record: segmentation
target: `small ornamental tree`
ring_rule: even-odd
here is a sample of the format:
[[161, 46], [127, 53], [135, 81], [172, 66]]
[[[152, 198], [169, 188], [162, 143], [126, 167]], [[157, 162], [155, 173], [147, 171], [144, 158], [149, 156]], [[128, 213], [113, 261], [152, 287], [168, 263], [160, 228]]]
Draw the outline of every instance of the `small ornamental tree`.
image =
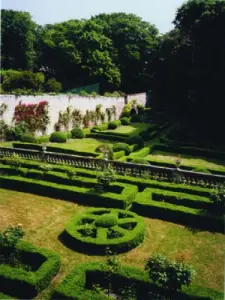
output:
[[48, 114], [48, 102], [46, 101], [42, 101], [37, 104], [23, 104], [20, 102], [15, 108], [14, 116], [13, 119], [16, 125], [20, 124], [23, 120], [28, 126], [29, 130], [32, 132], [39, 130], [44, 132], [46, 129], [50, 121]]
[[98, 174], [97, 177], [97, 181], [98, 183], [96, 189], [97, 187], [97, 191], [107, 191], [107, 190], [111, 183], [115, 181], [116, 179], [115, 175], [115, 171], [113, 169], [110, 165], [108, 165], [104, 167], [103, 171]]
[[21, 224], [17, 224], [16, 226], [12, 226], [12, 225], [8, 227], [2, 232], [0, 232], [0, 248], [5, 247], [15, 248], [16, 244], [20, 238], [21, 239], [24, 235], [25, 233], [23, 229]]
[[170, 290], [181, 290], [183, 285], [187, 285], [188, 286], [195, 275], [195, 270], [191, 265], [175, 262], [169, 262], [165, 256], [161, 255], [153, 255], [146, 264], [145, 269], [149, 271], [149, 277], [151, 281], [161, 286]]

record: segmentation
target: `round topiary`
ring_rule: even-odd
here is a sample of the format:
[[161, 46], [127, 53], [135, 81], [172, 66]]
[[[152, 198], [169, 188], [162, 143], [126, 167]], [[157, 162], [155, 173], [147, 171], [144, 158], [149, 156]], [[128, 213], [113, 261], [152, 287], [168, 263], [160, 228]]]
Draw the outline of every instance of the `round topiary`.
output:
[[130, 137], [127, 141], [128, 144], [131, 145], [136, 144], [138, 145], [139, 149], [144, 147], [144, 141], [142, 137], [138, 135], [139, 136]]
[[108, 123], [108, 129], [115, 129], [119, 126], [121, 125], [121, 121], [119, 120], [115, 120], [117, 121], [112, 121]]
[[81, 139], [85, 137], [85, 135], [84, 131], [80, 128], [74, 128], [73, 130], [72, 128], [71, 135], [72, 133], [72, 138], [74, 138]]
[[124, 117], [120, 119], [122, 125], [129, 125], [130, 123], [130, 119], [128, 117]]
[[98, 227], [103, 227], [105, 228], [115, 226], [117, 224], [118, 220], [117, 216], [112, 214], [104, 214], [100, 216], [95, 220], [95, 225]]
[[113, 152], [123, 151], [121, 150], [125, 151], [125, 154], [128, 155], [131, 153], [131, 150], [129, 145], [125, 143], [116, 143], [114, 144], [113, 145]]
[[65, 132], [53, 132], [50, 137], [50, 142], [63, 143], [67, 142], [67, 133]]
[[126, 252], [139, 245], [143, 241], [145, 233], [145, 224], [143, 218], [132, 212], [119, 209], [110, 209], [101, 208], [97, 209], [89, 209], [84, 214], [77, 216], [70, 221], [66, 226], [64, 234], [64, 241], [68, 243], [70, 247], [83, 252], [103, 255], [106, 254], [106, 249], [109, 247], [112, 252], [117, 253]]

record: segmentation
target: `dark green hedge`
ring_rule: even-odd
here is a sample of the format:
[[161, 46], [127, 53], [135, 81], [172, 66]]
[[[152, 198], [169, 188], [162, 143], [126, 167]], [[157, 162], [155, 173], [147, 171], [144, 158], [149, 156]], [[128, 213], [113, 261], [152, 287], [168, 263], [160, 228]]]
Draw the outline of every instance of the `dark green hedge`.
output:
[[[132, 202], [136, 195], [138, 191], [137, 187], [132, 185], [125, 185], [122, 183], [116, 183], [111, 185], [110, 188], [113, 192], [98, 193], [91, 189], [87, 187], [82, 187], [75, 185], [66, 185], [60, 184], [53, 182], [47, 181], [47, 178], [51, 177], [51, 180], [56, 180], [60, 181], [68, 179], [55, 175], [51, 173], [49, 174], [47, 173], [43, 180], [26, 178], [27, 177], [14, 176], [0, 175], [0, 187], [3, 188], [14, 190], [46, 196], [72, 201], [83, 205], [100, 206], [105, 207], [122, 208], [127, 208]], [[32, 170], [28, 172], [28, 176], [33, 177], [39, 177], [41, 172], [37, 170]], [[118, 188], [122, 188], [122, 192], [119, 194], [114, 192], [118, 191]], [[79, 185], [86, 185], [87, 180], [83, 183], [80, 181]], [[76, 180], [74, 180], [73, 184], [76, 184]]]
[[[7, 295], [14, 297], [17, 299], [29, 299], [34, 297], [42, 290], [47, 287], [52, 279], [58, 272], [60, 268], [60, 259], [59, 255], [46, 249], [43, 249], [35, 247], [34, 246], [23, 241], [19, 241], [16, 248], [20, 251], [23, 251], [23, 256], [30, 256], [31, 253], [42, 257], [44, 261], [36, 271], [31, 272], [26, 271], [20, 268], [13, 268], [7, 265], [0, 265], [0, 292]], [[29, 259], [31, 264], [36, 263], [35, 260]]]
[[145, 147], [141, 149], [141, 150], [134, 152], [129, 155], [129, 158], [133, 159], [134, 158], [143, 158], [147, 156], [150, 152], [150, 148], [149, 147]]
[[[138, 194], [132, 204], [132, 210], [137, 213], [149, 217], [174, 222], [180, 224], [186, 225], [192, 227], [224, 233], [224, 218], [214, 215], [203, 209], [199, 209], [178, 205], [176, 205], [179, 201], [182, 201], [175, 198], [171, 201], [171, 195], [168, 196], [168, 202], [165, 196], [164, 201], [158, 201], [152, 200], [152, 188], [146, 188], [143, 192]], [[193, 197], [192, 199], [188, 195], [189, 199], [183, 199], [183, 203], [187, 203], [191, 200], [195, 201]], [[176, 204], [168, 203], [172, 201], [177, 203]]]
[[94, 132], [96, 133], [92, 133], [85, 135], [90, 138], [94, 138], [101, 139], [109, 141], [118, 141], [125, 142], [127, 141], [127, 137], [125, 136], [121, 136], [121, 135], [110, 132], [97, 132], [99, 133]]
[[[101, 209], [90, 209], [82, 215], [76, 216], [65, 226], [64, 239], [73, 249], [90, 254], [101, 255], [105, 255], [108, 246], [113, 253], [121, 253], [126, 252], [138, 246], [143, 241], [145, 233], [145, 224], [143, 218], [129, 211], [114, 209], [107, 209], [103, 208]], [[104, 217], [109, 216], [115, 216], [116, 223], [108, 228], [101, 227], [95, 222], [93, 222], [93, 217], [97, 221], [99, 217], [103, 216], [104, 213]], [[83, 221], [87, 222], [94, 231], [94, 236], [90, 235], [85, 235], [88, 225], [84, 225]], [[117, 237], [109, 238], [107, 235], [112, 231], [120, 236]], [[77, 226], [81, 229], [81, 224], [84, 231], [76, 230]], [[132, 227], [130, 229], [126, 228], [130, 226]], [[119, 226], [120, 223], [122, 227]]]
[[113, 145], [113, 152], [124, 151], [125, 151], [125, 154], [128, 155], [131, 153], [131, 150], [129, 145], [125, 143], [116, 143], [114, 144]]
[[[119, 294], [119, 290], [120, 290], [127, 286], [134, 286], [139, 299], [154, 299], [154, 295], [160, 294], [170, 300], [219, 300], [223, 299], [223, 293], [199, 286], [192, 285], [183, 289], [183, 292], [174, 292], [172, 293], [149, 282], [148, 273], [141, 269], [134, 267], [126, 266], [122, 266], [111, 276], [112, 290]], [[113, 299], [104, 294], [95, 292], [92, 288], [93, 284], [100, 284], [104, 289], [108, 287], [106, 278], [108, 277], [108, 269], [107, 265], [101, 262], [89, 263], [76, 265], [76, 266], [72, 271], [56, 288], [52, 297], [52, 299], [59, 300], [63, 299], [68, 300], [102, 300]]]
[[114, 152], [113, 155], [113, 160], [116, 160], [124, 156], [125, 156], [125, 151], [121, 150], [122, 151]]

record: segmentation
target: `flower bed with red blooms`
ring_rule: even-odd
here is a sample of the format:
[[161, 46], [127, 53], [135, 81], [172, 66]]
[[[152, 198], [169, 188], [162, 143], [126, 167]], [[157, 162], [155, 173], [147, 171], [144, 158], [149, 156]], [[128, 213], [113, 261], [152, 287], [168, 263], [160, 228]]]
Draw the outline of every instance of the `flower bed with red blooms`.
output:
[[23, 121], [28, 125], [31, 132], [35, 132], [37, 130], [45, 131], [47, 126], [48, 125], [50, 120], [48, 114], [48, 102], [46, 101], [42, 101], [36, 104], [23, 104], [20, 102], [15, 108], [14, 117], [13, 119], [16, 125]]

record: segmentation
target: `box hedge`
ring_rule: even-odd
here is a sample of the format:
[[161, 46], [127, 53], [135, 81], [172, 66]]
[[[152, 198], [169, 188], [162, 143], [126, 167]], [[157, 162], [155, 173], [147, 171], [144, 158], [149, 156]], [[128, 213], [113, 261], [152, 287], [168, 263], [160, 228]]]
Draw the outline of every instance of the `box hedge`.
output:
[[[118, 294], [127, 287], [134, 287], [139, 299], [154, 299], [158, 299], [156, 295], [158, 294], [168, 299], [179, 300], [221, 300], [223, 297], [223, 293], [199, 286], [192, 285], [188, 287], [183, 288], [183, 291], [179, 292], [170, 292], [155, 285], [149, 282], [148, 273], [142, 269], [136, 267], [126, 266], [121, 266], [115, 273], [110, 275], [112, 291]], [[63, 299], [68, 300], [81, 300], [85, 299], [92, 300], [99, 300], [116, 299], [113, 297], [109, 297], [105, 294], [97, 292], [93, 289], [93, 285], [99, 284], [103, 288], [108, 288], [108, 283], [107, 279], [109, 276], [108, 266], [102, 262], [90, 262], [77, 265], [56, 288], [51, 299], [59, 300]]]
[[47, 287], [52, 279], [58, 272], [60, 268], [60, 259], [59, 255], [49, 250], [35, 247], [34, 246], [23, 241], [19, 241], [16, 246], [18, 250], [23, 252], [23, 255], [31, 265], [35, 263], [37, 266], [37, 260], [39, 260], [38, 269], [34, 271], [26, 271], [20, 268], [15, 268], [8, 265], [0, 265], [0, 293], [2, 293], [16, 298], [17, 299], [29, 299], [33, 298], [42, 290]]
[[129, 145], [125, 143], [116, 143], [114, 144], [113, 145], [113, 152], [124, 151], [125, 151], [125, 154], [128, 155], [131, 153], [131, 150]]
[[83, 129], [79, 128], [73, 128], [71, 131], [71, 135], [73, 139], [78, 138], [76, 139], [81, 139], [85, 137], [85, 133], [84, 133]]
[[53, 132], [50, 137], [50, 142], [60, 143], [64, 143], [67, 142], [68, 137], [66, 132]]
[[[160, 219], [185, 225], [196, 228], [212, 231], [220, 232], [224, 232], [224, 221], [223, 217], [220, 217], [210, 213], [208, 211], [201, 208], [194, 208], [180, 205], [176, 205], [182, 200], [177, 199], [176, 197], [171, 200], [173, 198], [171, 196], [165, 197], [161, 196], [165, 201], [156, 201], [152, 199], [152, 188], [146, 188], [143, 192], [139, 193], [135, 199], [132, 204], [132, 210], [137, 213], [148, 217], [153, 218]], [[190, 200], [197, 201], [192, 198], [188, 195], [188, 200], [184, 198], [182, 203], [184, 203]], [[170, 202], [176, 202], [176, 204], [168, 203]], [[197, 202], [195, 206], [198, 206]]]
[[115, 129], [121, 125], [121, 121], [119, 120], [114, 120], [116, 121], [112, 121], [108, 123], [108, 129]]

